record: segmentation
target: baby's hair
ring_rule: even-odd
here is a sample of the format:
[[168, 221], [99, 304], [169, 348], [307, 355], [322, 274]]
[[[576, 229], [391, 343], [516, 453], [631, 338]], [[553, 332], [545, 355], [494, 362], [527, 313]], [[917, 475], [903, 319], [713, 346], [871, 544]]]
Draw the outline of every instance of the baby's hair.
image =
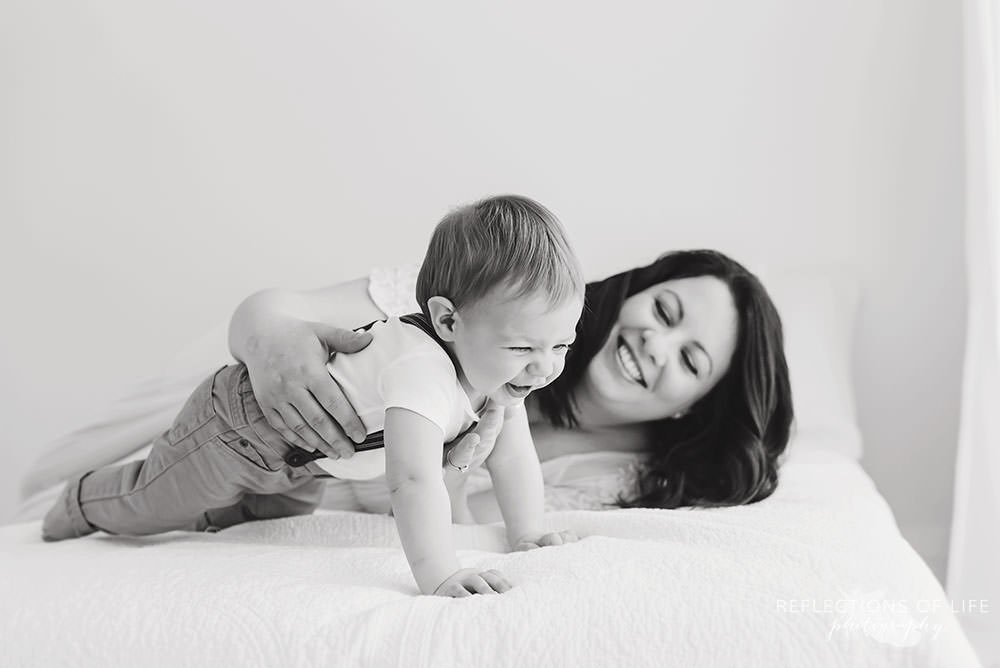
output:
[[427, 302], [433, 296], [446, 297], [457, 308], [473, 303], [501, 284], [513, 290], [512, 298], [519, 298], [535, 292], [544, 292], [553, 306], [575, 295], [583, 296], [585, 284], [579, 263], [568, 242], [562, 225], [552, 213], [538, 202], [522, 196], [504, 195], [487, 198], [458, 208], [445, 216], [436, 227], [417, 278], [416, 295], [422, 310], [429, 317]]

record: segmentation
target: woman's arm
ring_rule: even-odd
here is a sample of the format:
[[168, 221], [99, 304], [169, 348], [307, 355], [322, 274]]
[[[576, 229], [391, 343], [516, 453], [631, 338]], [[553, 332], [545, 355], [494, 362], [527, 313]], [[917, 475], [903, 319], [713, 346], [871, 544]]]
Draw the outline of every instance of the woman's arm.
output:
[[311, 450], [320, 450], [332, 458], [351, 457], [353, 448], [345, 433], [357, 443], [364, 439], [363, 425], [339, 387], [326, 370], [326, 363], [333, 352], [352, 353], [364, 348], [371, 341], [368, 333], [353, 334], [349, 329], [386, 317], [367, 294], [367, 279], [358, 279], [314, 290], [269, 289], [250, 296], [239, 305], [232, 317], [229, 330], [229, 348], [234, 357], [246, 364], [255, 396], [270, 424], [289, 442]]
[[386, 316], [367, 294], [368, 278], [361, 278], [311, 290], [268, 289], [255, 293], [247, 298], [238, 306], [231, 319], [229, 330], [229, 348], [238, 361], [245, 361], [246, 356], [252, 355], [261, 344], [266, 344], [267, 332], [281, 326], [282, 322], [294, 321], [319, 322], [334, 327], [351, 329]]

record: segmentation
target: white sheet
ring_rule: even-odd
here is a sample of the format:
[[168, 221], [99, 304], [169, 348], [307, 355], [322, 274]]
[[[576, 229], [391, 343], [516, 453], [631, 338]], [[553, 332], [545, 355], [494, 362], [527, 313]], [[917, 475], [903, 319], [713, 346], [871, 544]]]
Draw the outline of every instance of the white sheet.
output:
[[[0, 635], [6, 640], [1, 663], [20, 666], [83, 665], [316, 665], [447, 666], [451, 665], [906, 666], [979, 666], [934, 575], [899, 534], [889, 508], [856, 462], [831, 452], [800, 450], [785, 464], [778, 492], [760, 504], [726, 509], [579, 511], [549, 514], [549, 524], [589, 536], [574, 545], [508, 554], [498, 525], [454, 527], [464, 566], [501, 569], [518, 584], [506, 595], [456, 600], [417, 596], [391, 517], [342, 512], [241, 525], [216, 534], [170, 534], [141, 540], [97, 535], [56, 544], [41, 543], [36, 522], [0, 528], [4, 567], [0, 583]], [[867, 629], [834, 627], [846, 623], [850, 598], [860, 593], [868, 597], [853, 621], [867, 621]]]

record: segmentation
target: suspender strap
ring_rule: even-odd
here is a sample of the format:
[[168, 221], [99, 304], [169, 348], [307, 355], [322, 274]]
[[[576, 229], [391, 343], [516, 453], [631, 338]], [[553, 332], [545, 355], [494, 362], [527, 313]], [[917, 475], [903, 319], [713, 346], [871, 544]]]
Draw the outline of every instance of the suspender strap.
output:
[[[405, 314], [399, 318], [402, 323], [417, 327], [435, 341], [449, 356], [454, 364], [455, 360], [450, 351], [436, 333], [428, 318], [422, 313]], [[327, 456], [320, 451], [309, 451], [290, 445], [290, 449], [284, 457], [285, 462], [292, 467], [300, 467], [311, 461]], [[362, 452], [384, 447], [384, 431], [380, 431], [369, 434], [363, 442], [354, 446], [356, 452]], [[367, 331], [378, 322], [385, 322], [385, 320], [376, 320], [355, 331]]]
[[434, 329], [427, 316], [421, 312], [404, 315], [399, 318], [400, 322], [417, 327], [435, 341], [444, 351], [448, 356], [456, 370], [459, 370], [458, 360], [454, 356], [452, 352], [439, 337]]

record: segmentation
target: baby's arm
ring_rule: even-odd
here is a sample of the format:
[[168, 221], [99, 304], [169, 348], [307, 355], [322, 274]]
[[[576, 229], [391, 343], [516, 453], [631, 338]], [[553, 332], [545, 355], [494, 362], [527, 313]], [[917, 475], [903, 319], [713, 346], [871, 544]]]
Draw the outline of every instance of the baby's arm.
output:
[[567, 532], [550, 535], [546, 533], [543, 526], [544, 506], [544, 489], [540, 466], [531, 436], [525, 408], [521, 406], [507, 408], [504, 424], [493, 449], [485, 463], [492, 477], [495, 494], [505, 522], [509, 542], [512, 548], [569, 542], [576, 539]]
[[403, 548], [420, 591], [425, 594], [437, 593], [454, 596], [505, 591], [510, 585], [495, 571], [480, 573], [470, 569], [462, 569], [456, 557], [451, 530], [451, 506], [440, 467], [443, 436], [440, 428], [425, 417], [403, 408], [389, 408], [386, 412], [384, 427], [386, 474], [395, 521]]

